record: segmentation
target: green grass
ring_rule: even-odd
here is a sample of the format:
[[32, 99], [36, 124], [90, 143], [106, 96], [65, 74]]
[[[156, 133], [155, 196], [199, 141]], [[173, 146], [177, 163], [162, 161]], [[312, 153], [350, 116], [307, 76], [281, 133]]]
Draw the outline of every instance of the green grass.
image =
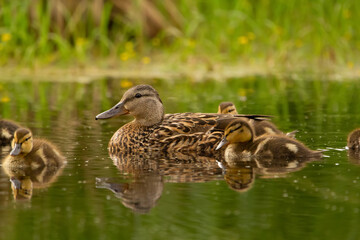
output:
[[56, 13], [63, 20], [58, 20], [54, 14], [54, 6], [46, 1], [16, 0], [10, 1], [0, 0], [0, 66], [28, 66], [33, 67], [53, 65], [58, 66], [90, 66], [96, 64], [101, 67], [120, 67], [124, 68], [135, 65], [144, 65], [160, 63], [176, 69], [182, 65], [203, 66], [210, 71], [219, 64], [242, 64], [291, 70], [308, 70], [332, 67], [344, 67], [352, 71], [359, 61], [360, 37], [360, 2], [349, 0], [338, 1], [308, 0], [297, 1], [275, 0], [242, 1], [204, 0], [199, 1], [183, 0], [174, 1], [173, 9], [161, 0], [154, 1], [156, 12], [152, 17], [161, 19], [168, 24], [153, 36], [147, 33], [147, 24], [142, 19], [141, 5], [149, 1], [134, 1], [134, 6], [125, 14], [113, 13], [119, 10], [116, 6], [116, 0], [104, 1], [103, 5], [94, 9], [93, 5], [80, 3], [71, 11], [64, 8]]

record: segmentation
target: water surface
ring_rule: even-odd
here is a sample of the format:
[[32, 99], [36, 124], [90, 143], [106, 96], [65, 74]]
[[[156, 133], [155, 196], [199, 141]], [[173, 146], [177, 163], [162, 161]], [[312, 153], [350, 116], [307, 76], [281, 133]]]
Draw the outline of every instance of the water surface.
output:
[[[25, 81], [0, 83], [0, 118], [11, 119], [31, 129], [36, 137], [44, 138], [55, 144], [67, 159], [67, 164], [49, 185], [34, 187], [31, 200], [14, 201], [9, 178], [2, 170], [0, 177], [0, 213], [3, 218], [0, 224], [0, 239], [170, 239], [300, 239], [358, 239], [360, 219], [360, 160], [349, 157], [345, 147], [347, 134], [353, 129], [360, 126], [359, 81], [329, 81], [313, 79], [297, 80], [253, 77], [221, 81], [194, 82], [189, 79], [172, 81], [156, 79], [147, 81], [112, 79], [104, 79], [88, 83], [58, 83]], [[220, 101], [234, 101], [240, 113], [253, 113], [274, 115], [273, 121], [283, 131], [300, 130], [296, 137], [312, 149], [324, 149], [326, 156], [320, 161], [314, 161], [284, 172], [278, 170], [239, 168], [224, 173], [215, 162], [168, 162], [161, 158], [128, 165], [115, 165], [107, 152], [107, 143], [114, 132], [132, 118], [126, 117], [95, 122], [94, 116], [117, 103], [126, 89], [127, 84], [149, 83], [159, 91], [167, 113], [178, 112], [216, 112]], [[9, 149], [2, 148], [1, 157], [7, 156]]]

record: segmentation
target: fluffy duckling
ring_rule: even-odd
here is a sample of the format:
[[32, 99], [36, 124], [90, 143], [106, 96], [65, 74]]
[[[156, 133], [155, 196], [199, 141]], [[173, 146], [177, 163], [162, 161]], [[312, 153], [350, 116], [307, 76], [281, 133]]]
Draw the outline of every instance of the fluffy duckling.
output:
[[238, 114], [237, 110], [234, 104], [235, 103], [229, 102], [222, 102], [218, 107], [218, 112], [216, 113], [221, 114]]
[[17, 129], [21, 127], [16, 123], [12, 121], [8, 120], [0, 120], [0, 144], [1, 146], [10, 145], [11, 142], [13, 138], [14, 133], [16, 130]]
[[64, 158], [57, 149], [56, 147], [49, 142], [41, 139], [34, 139], [30, 130], [25, 128], [20, 128], [15, 131], [14, 136], [12, 143], [12, 150], [9, 155], [4, 159], [3, 163], [3, 167], [8, 168], [27, 168], [36, 169], [41, 168], [45, 166], [49, 166], [60, 167], [64, 162]]
[[302, 158], [320, 158], [322, 155], [320, 151], [314, 151], [309, 149], [302, 143], [294, 139], [281, 135], [263, 135], [256, 138], [253, 128], [248, 121], [240, 119], [236, 119], [227, 126], [224, 133], [224, 137], [218, 145], [216, 149], [217, 150], [228, 143], [230, 143], [225, 150], [225, 154], [224, 156], [226, 161], [236, 161], [244, 158], [248, 161], [249, 156], [272, 159], [285, 159], [290, 160]]
[[[285, 134], [280, 130], [271, 122], [267, 121], [257, 121], [249, 120], [251, 121], [255, 131], [255, 135], [258, 136], [265, 134], [284, 134], [290, 137], [295, 138], [296, 130]], [[234, 115], [238, 114], [236, 107], [233, 102], [222, 102], [218, 107], [218, 113], [225, 114], [230, 114]]]
[[350, 149], [355, 150], [359, 150], [360, 148], [360, 128], [358, 128], [349, 133], [347, 140], [347, 147]]
[[[185, 149], [194, 145], [193, 139], [197, 139], [194, 143], [198, 143], [203, 139], [199, 136], [193, 137], [192, 134], [205, 134], [208, 130], [216, 125], [219, 119], [244, 117], [251, 118], [268, 117], [263, 115], [239, 115], [233, 116], [226, 114], [187, 113], [164, 114], [164, 107], [157, 91], [151, 85], [138, 85], [131, 88], [125, 92], [120, 102], [110, 109], [97, 115], [95, 119], [105, 119], [121, 115], [132, 115], [135, 119], [131, 122], [126, 124], [117, 130], [112, 137], [109, 143], [109, 149], [110, 153], [131, 152], [167, 151], [171, 151], [179, 147]], [[220, 142], [221, 136], [215, 139], [215, 143]]]

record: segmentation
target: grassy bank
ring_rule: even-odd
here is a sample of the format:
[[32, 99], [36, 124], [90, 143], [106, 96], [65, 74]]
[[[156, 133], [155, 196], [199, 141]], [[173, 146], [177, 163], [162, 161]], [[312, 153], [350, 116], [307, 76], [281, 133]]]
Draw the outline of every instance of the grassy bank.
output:
[[120, 72], [154, 68], [164, 72], [177, 72], [181, 75], [188, 71], [211, 73], [224, 72], [225, 66], [230, 66], [238, 72], [248, 72], [248, 66], [256, 71], [271, 72], [277, 71], [284, 72], [327, 72], [332, 73], [347, 72], [355, 76], [360, 75], [356, 68], [359, 62], [360, 38], [360, 2], [350, 0], [338, 1], [318, 1], [304, 0], [295, 2], [283, 0], [235, 1], [196, 1], [184, 0], [172, 1], [148, 0], [131, 1], [121, 0], [78, 1], [74, 4], [67, 0], [55, 1], [16, 0], [10, 1], [0, 0], [1, 5], [0, 14], [0, 63], [3, 68], [16, 69], [9, 72], [17, 72], [19, 67], [28, 71], [41, 71], [44, 66], [55, 68], [89, 69], [95, 67], [99, 69], [116, 69]]

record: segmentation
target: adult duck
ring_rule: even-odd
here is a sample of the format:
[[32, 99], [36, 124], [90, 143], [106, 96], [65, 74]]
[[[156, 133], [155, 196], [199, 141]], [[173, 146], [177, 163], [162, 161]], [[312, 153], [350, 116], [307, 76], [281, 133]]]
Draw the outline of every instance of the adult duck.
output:
[[260, 115], [239, 115], [196, 113], [184, 113], [164, 114], [164, 107], [157, 91], [151, 85], [138, 85], [131, 88], [125, 92], [120, 102], [110, 109], [97, 115], [95, 120], [102, 119], [107, 119], [115, 116], [130, 115], [134, 117], [134, 120], [126, 124], [117, 130], [112, 137], [109, 143], [109, 149], [110, 153], [116, 153], [121, 151], [132, 152], [145, 152], [162, 150], [163, 151], [170, 151], [179, 148], [186, 149], [191, 147], [196, 143], [201, 143], [207, 145], [214, 146], [221, 138], [223, 134], [211, 134], [212, 138], [204, 138], [203, 135], [210, 129], [217, 126], [221, 126], [220, 121], [244, 117], [254, 119], [260, 119], [268, 116]]

